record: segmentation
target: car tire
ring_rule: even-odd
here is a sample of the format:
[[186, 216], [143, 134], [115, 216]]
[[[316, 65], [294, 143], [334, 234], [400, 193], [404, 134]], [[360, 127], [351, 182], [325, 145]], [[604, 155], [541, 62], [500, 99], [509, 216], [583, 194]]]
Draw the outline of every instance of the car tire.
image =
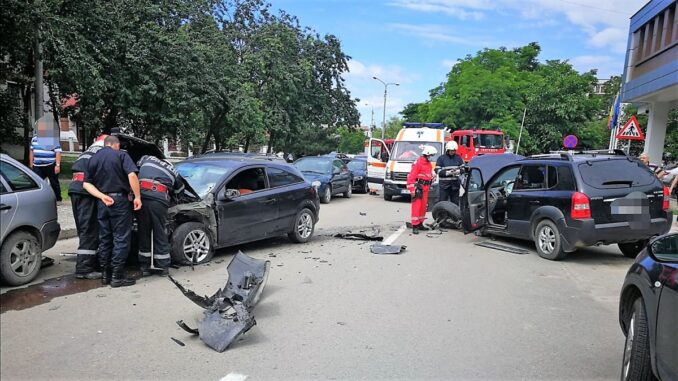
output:
[[387, 194], [385, 190], [384, 189], [384, 193], [383, 197], [385, 201], [392, 201], [393, 197], [392, 195]]
[[315, 217], [312, 211], [307, 208], [305, 208], [300, 211], [297, 214], [294, 221], [294, 225], [292, 231], [288, 235], [290, 240], [296, 243], [304, 243], [309, 241], [312, 237], [314, 232], [315, 224]]
[[191, 265], [191, 261], [192, 255], [196, 255], [196, 259], [195, 264], [201, 264], [209, 262], [212, 258], [214, 254], [214, 245], [207, 229], [203, 224], [196, 222], [188, 222], [181, 225], [173, 232], [172, 239], [172, 245], [171, 256], [174, 263], [182, 265]]
[[346, 192], [344, 192], [344, 197], [347, 198], [351, 198], [352, 194], [352, 186], [353, 185], [349, 184]]
[[637, 242], [625, 243], [619, 243], [618, 246], [623, 255], [629, 258], [635, 259], [638, 254], [644, 249], [648, 242], [647, 240], [642, 240]]
[[454, 229], [458, 227], [461, 220], [461, 212], [459, 206], [449, 201], [441, 201], [434, 205], [431, 211], [433, 219], [443, 228]]
[[539, 222], [534, 232], [534, 239], [537, 252], [540, 257], [550, 260], [560, 260], [565, 258], [567, 254], [563, 251], [560, 233], [555, 223], [550, 220], [546, 219]]
[[626, 341], [625, 342], [621, 375], [620, 379], [623, 381], [630, 380], [649, 381], [656, 380], [652, 372], [650, 352], [649, 330], [646, 312], [642, 298], [640, 297], [634, 301], [631, 314], [626, 323], [627, 329]]
[[331, 186], [328, 185], [325, 189], [321, 198], [320, 197], [320, 202], [324, 204], [326, 204], [330, 203], [332, 196]]
[[25, 231], [16, 231], [6, 238], [0, 249], [0, 277], [4, 283], [10, 286], [17, 286], [28, 283], [35, 279], [40, 271], [42, 259], [41, 250], [38, 240], [33, 234]]
[[369, 193], [369, 188], [367, 180], [365, 180], [363, 184], [362, 193], [367, 194]]

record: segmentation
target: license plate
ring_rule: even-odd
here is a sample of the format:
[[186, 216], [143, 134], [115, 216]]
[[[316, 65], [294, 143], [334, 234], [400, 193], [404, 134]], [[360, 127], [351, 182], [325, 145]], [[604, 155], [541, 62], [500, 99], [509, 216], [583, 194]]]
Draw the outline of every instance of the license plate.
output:
[[636, 215], [649, 214], [649, 202], [646, 196], [639, 192], [634, 192], [627, 196], [627, 197], [614, 200], [611, 205], [611, 213], [614, 215]]
[[409, 190], [405, 189], [402, 189], [401, 192], [401, 194], [410, 194]]

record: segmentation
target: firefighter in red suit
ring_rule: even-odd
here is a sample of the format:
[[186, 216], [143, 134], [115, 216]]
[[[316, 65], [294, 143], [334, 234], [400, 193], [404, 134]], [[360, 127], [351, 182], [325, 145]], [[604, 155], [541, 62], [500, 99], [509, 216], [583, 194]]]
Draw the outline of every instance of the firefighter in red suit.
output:
[[411, 213], [412, 234], [418, 234], [419, 230], [430, 230], [423, 224], [426, 218], [428, 197], [429, 191], [433, 178], [432, 164], [430, 159], [437, 154], [437, 150], [431, 146], [424, 146], [422, 149], [422, 155], [413, 165], [410, 173], [407, 178], [407, 188], [412, 196]]

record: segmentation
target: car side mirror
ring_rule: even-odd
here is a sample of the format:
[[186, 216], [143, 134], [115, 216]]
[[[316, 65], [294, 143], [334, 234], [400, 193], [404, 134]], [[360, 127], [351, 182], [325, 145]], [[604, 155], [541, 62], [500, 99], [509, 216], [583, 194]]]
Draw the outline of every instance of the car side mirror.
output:
[[219, 201], [230, 201], [239, 196], [240, 196], [240, 192], [236, 189], [224, 189], [224, 191], [220, 193], [219, 197]]

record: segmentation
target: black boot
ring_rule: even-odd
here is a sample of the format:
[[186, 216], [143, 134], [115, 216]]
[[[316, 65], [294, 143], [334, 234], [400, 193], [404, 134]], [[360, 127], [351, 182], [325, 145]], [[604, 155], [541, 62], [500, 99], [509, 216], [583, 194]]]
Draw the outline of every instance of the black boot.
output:
[[428, 231], [432, 229], [430, 228], [423, 223], [422, 223], [418, 225], [419, 230], [424, 231]]
[[412, 234], [416, 234], [415, 235], [419, 234], [419, 231], [420, 225], [412, 225]]
[[127, 278], [126, 272], [125, 272], [124, 268], [117, 268], [113, 270], [112, 278], [110, 284], [112, 288], [122, 287], [134, 285], [137, 282], [133, 279]]
[[111, 279], [112, 275], [111, 272], [111, 268], [107, 266], [103, 266], [105, 267], [102, 267], [102, 275], [101, 279], [102, 285], [108, 285], [111, 283]]
[[91, 280], [96, 279], [101, 279], [102, 277], [102, 273], [100, 272], [93, 271], [86, 273], [82, 274], [76, 273], [75, 277], [77, 278], [75, 279], [87, 279]]
[[151, 272], [149, 267], [141, 266], [140, 268], [142, 276], [142, 277], [146, 277], [151, 275]]
[[169, 276], [169, 269], [167, 268], [162, 268], [158, 274], [158, 275], [162, 277], [166, 277]]

